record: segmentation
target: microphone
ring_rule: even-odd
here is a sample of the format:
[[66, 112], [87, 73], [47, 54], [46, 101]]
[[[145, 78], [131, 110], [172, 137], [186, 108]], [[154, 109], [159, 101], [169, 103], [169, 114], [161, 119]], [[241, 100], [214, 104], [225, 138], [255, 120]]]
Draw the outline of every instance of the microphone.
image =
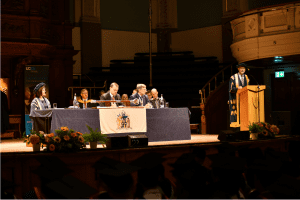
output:
[[250, 76], [254, 79], [258, 86], [258, 89], [260, 89], [259, 84], [256, 79], [255, 79], [253, 75], [250, 74]]

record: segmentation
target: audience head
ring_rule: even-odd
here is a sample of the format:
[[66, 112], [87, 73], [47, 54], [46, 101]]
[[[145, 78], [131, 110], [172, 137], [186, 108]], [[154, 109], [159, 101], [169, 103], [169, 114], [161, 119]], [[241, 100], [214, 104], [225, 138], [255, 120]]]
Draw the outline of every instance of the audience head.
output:
[[134, 89], [132, 93], [132, 95], [136, 93], [137, 93], [137, 89]]
[[154, 99], [158, 98], [158, 93], [157, 89], [153, 88], [151, 91], [152, 95]]
[[119, 85], [117, 83], [113, 82], [112, 84], [111, 82], [110, 89], [110, 93], [114, 96], [116, 96], [119, 88]]
[[88, 97], [88, 90], [86, 89], [82, 89], [81, 91], [81, 95], [82, 99], [87, 99]]
[[145, 84], [137, 84], [137, 88], [136, 88], [138, 93], [142, 96], [145, 95], [146, 91], [147, 91], [146, 86]]
[[151, 99], [152, 97], [151, 89], [150, 91], [149, 89], [146, 93], [148, 97], [148, 99]]
[[128, 100], [128, 95], [127, 94], [123, 94], [122, 96], [122, 100]]
[[139, 183], [145, 188], [149, 188], [147, 189], [153, 188], [157, 186], [160, 180], [164, 179], [164, 171], [165, 173], [164, 166], [161, 164], [167, 159], [163, 158], [164, 154], [158, 153], [156, 153], [152, 152], [154, 153], [148, 153], [143, 155], [129, 164], [141, 168], [138, 172], [138, 183]]
[[95, 163], [94, 167], [98, 173], [99, 175], [100, 180], [100, 184], [108, 193], [111, 198], [124, 199], [133, 199], [133, 198], [135, 191], [135, 187], [132, 175], [130, 174], [138, 170], [139, 168], [128, 164], [105, 157], [104, 157]]

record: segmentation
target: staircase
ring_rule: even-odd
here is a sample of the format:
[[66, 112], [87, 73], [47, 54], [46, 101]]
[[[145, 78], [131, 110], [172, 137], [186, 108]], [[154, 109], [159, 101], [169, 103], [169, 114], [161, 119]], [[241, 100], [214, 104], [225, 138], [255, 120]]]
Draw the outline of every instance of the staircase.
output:
[[229, 110], [228, 100], [229, 96], [229, 80], [233, 72], [233, 66], [237, 63], [232, 63], [225, 67], [212, 77], [203, 87], [201, 91], [203, 95], [203, 99], [206, 122], [206, 133], [211, 134], [219, 134], [221, 130], [226, 130], [230, 129]]

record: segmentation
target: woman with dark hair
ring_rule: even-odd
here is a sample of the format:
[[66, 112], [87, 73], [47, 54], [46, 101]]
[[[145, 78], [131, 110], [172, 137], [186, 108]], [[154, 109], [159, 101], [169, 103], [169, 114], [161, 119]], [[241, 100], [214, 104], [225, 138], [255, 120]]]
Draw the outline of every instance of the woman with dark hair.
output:
[[32, 111], [35, 110], [42, 110], [47, 109], [51, 107], [50, 101], [44, 96], [46, 96], [46, 92], [45, 83], [40, 83], [35, 87], [33, 92], [35, 93], [36, 97], [32, 100], [31, 105], [31, 110], [30, 115], [32, 115]]

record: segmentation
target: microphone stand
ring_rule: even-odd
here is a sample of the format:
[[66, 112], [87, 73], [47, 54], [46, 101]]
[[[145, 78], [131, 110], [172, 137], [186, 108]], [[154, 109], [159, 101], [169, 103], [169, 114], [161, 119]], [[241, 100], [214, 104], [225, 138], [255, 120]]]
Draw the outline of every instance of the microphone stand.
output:
[[253, 75], [249, 75], [252, 77], [253, 77], [253, 78], [257, 84], [257, 88], [258, 92], [257, 90], [258, 94], [258, 113], [259, 123], [260, 121], [260, 109], [259, 96], [259, 91], [260, 93], [259, 89], [260, 89], [259, 85], [257, 81], [254, 77]]

